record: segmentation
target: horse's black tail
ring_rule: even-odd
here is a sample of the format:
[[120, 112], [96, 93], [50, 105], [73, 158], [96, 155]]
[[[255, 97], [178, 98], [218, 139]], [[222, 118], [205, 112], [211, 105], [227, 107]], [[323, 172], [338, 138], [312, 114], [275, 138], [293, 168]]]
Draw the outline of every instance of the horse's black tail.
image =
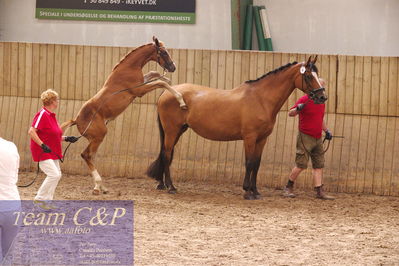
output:
[[157, 118], [159, 128], [160, 136], [160, 146], [161, 146], [159, 155], [157, 159], [153, 162], [151, 164], [148, 168], [146, 173], [149, 177], [153, 178], [158, 181], [163, 181], [163, 177], [165, 166], [165, 160], [163, 155], [164, 153], [165, 148], [164, 143], [165, 135], [160, 119], [159, 114]]

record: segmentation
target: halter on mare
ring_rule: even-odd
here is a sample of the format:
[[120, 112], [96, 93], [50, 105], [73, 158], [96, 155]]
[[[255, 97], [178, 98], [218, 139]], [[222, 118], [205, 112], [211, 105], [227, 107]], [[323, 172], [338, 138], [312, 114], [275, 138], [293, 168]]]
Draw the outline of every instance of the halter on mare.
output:
[[[306, 72], [306, 67], [301, 65], [300, 72], [302, 76], [302, 89], [304, 86], [304, 81], [309, 92], [307, 94], [310, 96], [308, 97], [316, 103], [314, 104], [323, 104], [327, 99], [322, 93], [320, 96], [316, 96], [321, 93], [319, 92], [324, 92], [325, 90], [324, 86], [317, 89], [313, 89], [312, 91], [310, 84], [309, 84], [312, 78], [314, 78], [313, 75], [309, 75], [305, 74]], [[312, 63], [310, 63], [310, 69], [315, 71], [317, 74], [317, 69], [315, 65]]]

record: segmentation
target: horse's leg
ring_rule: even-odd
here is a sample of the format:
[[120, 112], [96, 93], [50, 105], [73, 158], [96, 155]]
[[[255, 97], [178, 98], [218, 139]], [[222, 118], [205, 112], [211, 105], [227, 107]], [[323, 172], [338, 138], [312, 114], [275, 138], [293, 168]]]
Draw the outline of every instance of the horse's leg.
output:
[[244, 180], [243, 184], [243, 188], [245, 192], [244, 195], [244, 199], [251, 200], [255, 199], [255, 198], [252, 191], [251, 174], [253, 170], [256, 163], [254, 155], [255, 153], [256, 141], [256, 137], [246, 137], [245, 139], [244, 137], [245, 158], [245, 165], [246, 171]]
[[165, 163], [164, 176], [165, 174], [165, 185], [168, 189], [168, 193], [172, 194], [176, 194], [176, 189], [173, 185], [170, 174], [170, 166], [173, 159], [173, 147], [169, 147], [165, 149], [163, 156]]
[[148, 82], [154, 79], [158, 79], [162, 80], [166, 82], [170, 85], [171, 83], [170, 79], [160, 74], [159, 72], [155, 71], [150, 71], [144, 75], [144, 82]]
[[180, 108], [185, 109], [187, 109], [187, 106], [184, 101], [181, 93], [172, 88], [169, 84], [164, 81], [160, 80], [156, 80], [156, 81], [146, 84], [134, 89], [132, 92], [135, 96], [141, 97], [147, 93], [157, 88], [162, 88], [166, 89], [173, 94], [175, 98], [176, 98], [180, 105]]
[[95, 195], [99, 195], [102, 190], [105, 193], [109, 192], [108, 191], [104, 186], [102, 183], [102, 179], [93, 163], [94, 158], [98, 148], [102, 141], [103, 140], [92, 140], [86, 148], [81, 155], [87, 164], [91, 172], [94, 181], [94, 185], [93, 194]]
[[162, 76], [159, 72], [155, 71], [150, 71], [144, 75], [144, 82], [149, 82], [150, 80], [160, 78]]
[[259, 199], [261, 196], [257, 189], [257, 175], [259, 168], [261, 160], [263, 149], [265, 145], [267, 138], [265, 138], [256, 142], [255, 150], [253, 162], [253, 167], [250, 180], [250, 184], [253, 195], [255, 199]]
[[181, 109], [187, 109], [187, 107], [186, 103], [185, 103], [181, 93], [177, 91], [170, 86], [168, 85], [170, 84], [165, 83], [167, 86], [164, 88], [166, 89], [170, 92], [172, 93], [179, 103]]
[[173, 129], [165, 130], [164, 155], [165, 166], [164, 170], [165, 178], [165, 184], [168, 189], [169, 187], [168, 193], [172, 194], [176, 194], [176, 189], [173, 185], [170, 174], [170, 166], [172, 162], [173, 158], [174, 148], [178, 141], [181, 135], [186, 131], [188, 127], [187, 125], [184, 125], [180, 127], [181, 128], [175, 127], [171, 128]]
[[102, 184], [102, 180], [93, 162], [94, 158], [99, 146], [102, 142], [106, 134], [107, 130], [105, 126], [101, 128], [103, 130], [96, 132], [96, 137], [91, 137], [89, 140], [89, 144], [86, 149], [82, 152], [81, 156], [85, 161], [89, 168], [94, 181], [94, 185], [93, 194], [96, 195], [100, 194], [100, 192], [107, 193], [108, 189]]

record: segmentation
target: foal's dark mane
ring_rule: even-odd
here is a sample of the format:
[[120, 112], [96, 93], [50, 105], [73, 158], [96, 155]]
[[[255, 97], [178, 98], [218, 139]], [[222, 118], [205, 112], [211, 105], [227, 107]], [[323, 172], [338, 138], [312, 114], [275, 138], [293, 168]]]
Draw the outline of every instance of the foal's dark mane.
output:
[[114, 67], [112, 71], [113, 71], [128, 58], [131, 54], [145, 46], [151, 45], [153, 43], [149, 43], [149, 44], [142, 45], [132, 50], [121, 59]]
[[269, 72], [254, 80], [248, 80], [244, 82], [247, 83], [251, 83], [256, 82], [264, 78], [269, 75], [277, 73], [283, 70], [292, 66], [293, 65], [297, 64], [297, 62], [295, 61], [291, 63], [289, 63], [278, 68]]

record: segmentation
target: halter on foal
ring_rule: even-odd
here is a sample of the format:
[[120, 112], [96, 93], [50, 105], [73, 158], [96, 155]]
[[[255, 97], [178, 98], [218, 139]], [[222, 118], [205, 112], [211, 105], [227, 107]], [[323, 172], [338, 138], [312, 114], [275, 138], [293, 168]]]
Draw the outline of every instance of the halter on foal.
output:
[[202, 137], [212, 140], [223, 141], [244, 140], [246, 173], [243, 185], [245, 199], [257, 199], [261, 197], [257, 189], [256, 184], [257, 175], [264, 146], [268, 137], [272, 131], [276, 120], [276, 116], [284, 103], [296, 87], [307, 93], [317, 103], [324, 103], [327, 99], [324, 88], [320, 85], [315, 64], [317, 55], [313, 61], [310, 56], [307, 63], [290, 63], [266, 74], [255, 80], [250, 80], [231, 90], [220, 90], [193, 84], [181, 84], [173, 87], [182, 94], [185, 101], [189, 107], [188, 111], [182, 111], [172, 95], [165, 91], [158, 100], [158, 119], [161, 142], [161, 149], [157, 160], [152, 163], [147, 171], [147, 175], [155, 179], [159, 182], [157, 189], [169, 188], [169, 193], [175, 193], [176, 190], [172, 183], [169, 168], [173, 158], [173, 150], [180, 137], [189, 127]]
[[[115, 119], [119, 114], [123, 112], [136, 97], [140, 97], [149, 92], [157, 88], [163, 88], [169, 90], [177, 100], [181, 109], [186, 107], [181, 95], [172, 88], [158, 72], [152, 71], [148, 73], [144, 76], [142, 70], [143, 66], [150, 61], [155, 61], [166, 70], [170, 72], [174, 72], [176, 68], [174, 64], [162, 42], [159, 42], [157, 38], [153, 37], [154, 42], [142, 46], [135, 49], [126, 55], [113, 69], [100, 91], [85, 103], [74, 120], [67, 121], [60, 126], [64, 130], [73, 125], [77, 125], [80, 134], [88, 139], [89, 144], [81, 155], [86, 162], [91, 171], [95, 185], [93, 194], [99, 194], [101, 190], [104, 194], [108, 191], [102, 183], [101, 177], [95, 167], [93, 161], [95, 155], [107, 132], [106, 122]], [[156, 81], [150, 82], [153, 78], [159, 78]]]

